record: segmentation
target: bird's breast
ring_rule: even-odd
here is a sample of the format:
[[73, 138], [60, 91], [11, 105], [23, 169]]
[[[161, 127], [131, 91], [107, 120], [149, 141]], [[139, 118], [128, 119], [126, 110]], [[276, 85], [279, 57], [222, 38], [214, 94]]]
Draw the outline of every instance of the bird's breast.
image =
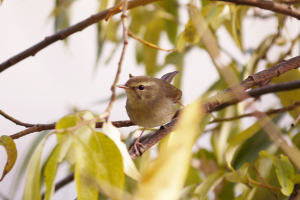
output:
[[157, 100], [149, 102], [150, 101], [144, 100], [138, 101], [133, 103], [128, 100], [127, 98], [126, 108], [128, 115], [132, 122], [133, 122], [138, 125], [143, 127], [150, 128], [163, 125], [171, 120], [175, 114], [177, 110], [177, 103], [175, 103], [171, 100], [168, 100], [164, 99], [164, 102]]

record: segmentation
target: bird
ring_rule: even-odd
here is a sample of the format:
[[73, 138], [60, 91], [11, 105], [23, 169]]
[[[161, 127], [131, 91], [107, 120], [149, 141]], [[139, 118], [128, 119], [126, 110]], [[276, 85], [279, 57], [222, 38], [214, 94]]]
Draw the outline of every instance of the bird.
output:
[[176, 113], [178, 108], [178, 103], [184, 107], [179, 101], [182, 95], [182, 91], [171, 84], [171, 82], [175, 76], [179, 73], [179, 71], [176, 71], [165, 74], [160, 78], [155, 78], [148, 76], [133, 76], [129, 73], [129, 80], [123, 85], [117, 85], [118, 88], [126, 89], [125, 90], [127, 98], [126, 105], [126, 110], [129, 117], [132, 122], [139, 126], [144, 127], [140, 135], [133, 146], [137, 153], [137, 146], [139, 145], [144, 146], [139, 142], [146, 128], [151, 128], [164, 125], [172, 119]]

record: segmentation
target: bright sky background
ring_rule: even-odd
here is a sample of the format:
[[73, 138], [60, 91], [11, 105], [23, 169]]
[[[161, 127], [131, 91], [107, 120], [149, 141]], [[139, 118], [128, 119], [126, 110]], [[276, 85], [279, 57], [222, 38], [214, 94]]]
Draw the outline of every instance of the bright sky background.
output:
[[[95, 70], [96, 52], [96, 26], [94, 25], [69, 37], [67, 46], [61, 41], [55, 43], [39, 52], [34, 56], [26, 59], [6, 70], [0, 74], [0, 109], [22, 122], [33, 123], [52, 123], [72, 111], [73, 107], [83, 110], [90, 110], [96, 113], [102, 113], [106, 108], [107, 104], [94, 104], [92, 103], [111, 97], [110, 88], [116, 72], [121, 49], [117, 50], [116, 57], [106, 66], [105, 61], [111, 52], [112, 46], [108, 45], [104, 47], [102, 59]], [[54, 0], [49, 1], [31, 0], [5, 0], [0, 7], [0, 63], [30, 47], [53, 33], [53, 18], [48, 18], [54, 6]], [[183, 95], [183, 104], [187, 105], [199, 97], [218, 77], [217, 73], [207, 53], [199, 49], [195, 49], [186, 57], [182, 87]], [[12, 187], [17, 194], [14, 199], [21, 199], [24, 188], [24, 178], [19, 188], [13, 188], [12, 182], [33, 139], [38, 133], [34, 133], [16, 140], [18, 152], [18, 159], [13, 169], [0, 184], [0, 192], [7, 196]], [[276, 20], [266, 20], [262, 22], [258, 19], [250, 19], [244, 28], [246, 48], [257, 46], [265, 36], [276, 31]], [[74, 3], [71, 10], [72, 16], [71, 21], [72, 25], [83, 20], [97, 12], [98, 4], [97, 0], [81, 0]], [[125, 83], [128, 78], [128, 74], [139, 75], [145, 74], [143, 67], [136, 65], [134, 51], [134, 42], [130, 39], [123, 66], [119, 83]], [[241, 63], [245, 63], [249, 57], [240, 54], [224, 27], [218, 34], [221, 40], [221, 46], [231, 52]], [[111, 120], [128, 120], [125, 108], [125, 98], [115, 102], [111, 115]], [[20, 127], [0, 116], [0, 134], [10, 135], [25, 129]], [[76, 195], [74, 182], [55, 194], [54, 199], [75, 199]], [[56, 143], [53, 136], [46, 144], [43, 156], [47, 155]], [[6, 154], [4, 149], [0, 147], [0, 172], [6, 163]], [[57, 180], [61, 180], [65, 176], [67, 169], [66, 165], [62, 165], [58, 170]], [[290, 27], [299, 30], [299, 22], [290, 19]], [[157, 78], [174, 69], [171, 65], [159, 73]], [[123, 134], [127, 134], [136, 127], [119, 129]], [[205, 136], [200, 145], [206, 146], [209, 137]], [[185, 24], [188, 19], [185, 15], [179, 20]], [[162, 47], [171, 47], [166, 42], [161, 42]], [[185, 10], [181, 13], [186, 15]], [[224, 57], [225, 62], [229, 60]], [[270, 100], [266, 103], [270, 105]]]

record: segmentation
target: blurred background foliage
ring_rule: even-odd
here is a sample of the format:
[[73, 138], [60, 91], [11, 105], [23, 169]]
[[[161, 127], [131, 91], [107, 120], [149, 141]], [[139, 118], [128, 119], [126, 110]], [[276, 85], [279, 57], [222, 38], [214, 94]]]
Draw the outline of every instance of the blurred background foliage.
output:
[[[139, 66], [144, 67], [147, 75], [155, 77], [157, 73], [165, 67], [171, 65], [180, 72], [175, 78], [174, 85], [179, 88], [181, 87], [182, 76], [189, 61], [185, 58], [193, 48], [199, 48], [207, 53], [211, 58], [213, 65], [219, 73], [219, 79], [198, 99], [204, 99], [242, 81], [250, 75], [274, 65], [283, 60], [288, 59], [299, 45], [299, 34], [292, 39], [285, 24], [291, 17], [276, 13], [266, 13], [259, 9], [248, 6], [237, 5], [225, 2], [191, 0], [187, 5], [175, 0], [167, 0], [138, 7], [128, 11], [129, 30], [135, 35], [141, 39], [166, 49], [178, 48], [179, 52], [165, 52], [149, 47], [138, 41], [131, 39], [129, 43], [134, 43], [136, 52], [125, 52], [134, 53]], [[238, 119], [225, 122], [208, 123], [214, 119], [234, 117], [254, 110], [261, 102], [260, 98], [256, 98], [231, 106], [227, 107], [206, 117], [206, 121], [199, 124], [198, 141], [204, 135], [211, 135], [211, 149], [205, 149], [195, 143], [181, 190], [179, 194], [179, 199], [220, 199], [224, 200], [257, 199], [281, 200], [288, 199], [298, 199], [296, 190], [300, 181], [298, 169], [268, 136], [256, 120]], [[113, 17], [108, 22], [100, 21], [97, 25], [97, 54], [96, 67], [99, 60], [103, 55], [106, 45], [114, 45], [109, 57], [105, 58], [107, 63], [114, 59], [118, 48], [122, 47], [122, 23], [120, 17]], [[254, 49], [245, 49], [244, 40], [243, 25], [247, 16], [263, 20], [267, 18], [277, 18], [277, 33], [268, 35]], [[289, 126], [285, 123], [287, 118], [294, 120], [299, 116], [300, 107], [288, 112], [274, 114], [269, 117], [281, 131], [284, 137], [291, 141], [300, 149], [300, 134], [299, 125]], [[55, 17], [54, 31], [65, 29], [70, 26], [70, 8], [75, 0], [55, 0], [56, 5], [50, 16]], [[241, 54], [247, 54], [248, 60], [243, 65], [238, 61], [235, 55], [220, 47], [217, 33], [219, 29], [224, 27], [234, 42]], [[300, 100], [300, 89], [275, 93], [270, 97], [278, 99], [278, 104], [265, 106], [262, 111], [292, 105]], [[158, 159], [149, 151], [134, 161], [142, 176]], [[299, 70], [293, 70], [269, 81], [263, 86], [296, 80], [300, 79]], [[125, 194], [123, 200], [127, 196], [136, 195], [141, 185], [135, 180], [125, 175], [124, 188]], [[287, 46], [280, 55], [269, 61], [267, 55], [273, 47]], [[121, 2], [113, 0], [101, 0], [99, 6], [99, 12]], [[154, 149], [158, 148], [157, 154], [160, 155], [170, 139], [168, 135]], [[74, 158], [68, 153], [65, 159], [70, 162], [70, 171], [74, 170]], [[108, 199], [113, 198], [108, 193], [101, 191], [99, 199]], [[24, 168], [23, 166], [16, 180], [15, 186], [19, 184], [20, 177], [24, 176]], [[230, 58], [230, 62], [226, 63], [221, 60], [223, 54]], [[31, 147], [35, 147], [43, 139], [39, 136]], [[49, 159], [46, 159], [41, 171], [42, 175]], [[182, 21], [183, 14], [187, 14], [188, 21]], [[28, 159], [24, 159], [24, 166], [28, 165]], [[295, 3], [293, 7], [298, 8], [300, 4]], [[202, 85], [192, 85], [196, 89]], [[29, 156], [33, 152], [32, 148], [28, 152]], [[134, 132], [127, 137], [131, 138]], [[179, 11], [185, 9], [185, 13]], [[109, 101], [101, 101], [102, 104]], [[125, 97], [121, 94], [120, 99]], [[85, 186], [81, 185], [77, 189]], [[158, 61], [162, 58], [163, 62]]]

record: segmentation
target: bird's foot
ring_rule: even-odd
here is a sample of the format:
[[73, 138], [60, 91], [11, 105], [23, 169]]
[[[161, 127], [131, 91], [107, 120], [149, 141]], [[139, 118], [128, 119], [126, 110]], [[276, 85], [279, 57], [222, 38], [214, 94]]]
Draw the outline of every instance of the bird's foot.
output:
[[109, 12], [105, 18], [105, 21], [108, 21], [113, 15], [122, 10], [123, 6], [123, 1], [121, 2], [113, 8], [109, 10]]
[[134, 148], [136, 153], [137, 152], [138, 152], [140, 157], [143, 153], [142, 152], [138, 147], [139, 144], [142, 148], [145, 148], [145, 146], [141, 143], [137, 141], [136, 141], [131, 149], [133, 149]]

